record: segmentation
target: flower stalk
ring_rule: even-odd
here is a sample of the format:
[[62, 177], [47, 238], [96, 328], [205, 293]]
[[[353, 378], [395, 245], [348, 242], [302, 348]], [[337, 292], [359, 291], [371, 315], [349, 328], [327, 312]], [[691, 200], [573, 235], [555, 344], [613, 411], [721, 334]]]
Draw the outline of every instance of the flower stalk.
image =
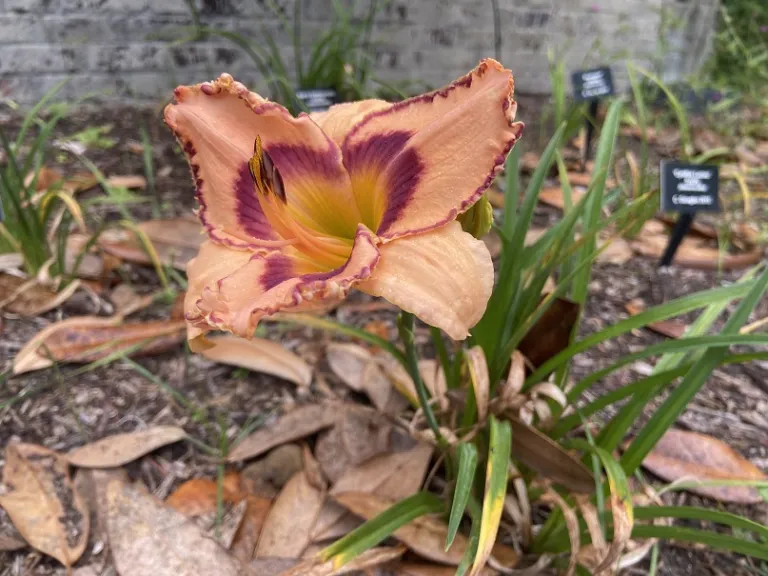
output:
[[419, 371], [418, 364], [418, 356], [415, 344], [414, 329], [414, 318], [413, 314], [403, 311], [398, 318], [398, 332], [404, 348], [406, 357], [407, 369], [414, 383], [420, 404], [425, 416], [427, 423], [434, 434], [437, 442], [440, 447], [445, 447], [446, 443], [440, 431], [438, 423], [430, 403], [430, 397]]

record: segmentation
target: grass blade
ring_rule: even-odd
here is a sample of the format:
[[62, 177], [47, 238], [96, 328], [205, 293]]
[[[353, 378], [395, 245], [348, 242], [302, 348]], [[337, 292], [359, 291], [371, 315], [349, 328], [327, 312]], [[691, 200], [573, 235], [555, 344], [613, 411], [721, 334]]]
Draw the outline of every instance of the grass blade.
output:
[[458, 471], [453, 501], [448, 526], [448, 532], [446, 540], [446, 550], [449, 549], [453, 542], [459, 527], [460, 522], [464, 514], [473, 486], [477, 464], [478, 456], [477, 449], [474, 444], [461, 442], [457, 447], [458, 459]]
[[645, 190], [647, 181], [646, 171], [648, 162], [648, 142], [647, 129], [648, 121], [645, 100], [640, 83], [638, 82], [634, 67], [629, 63], [627, 67], [630, 84], [633, 94], [638, 123], [641, 133], [641, 160], [640, 164], [641, 192]]
[[683, 160], [690, 160], [693, 149], [691, 135], [686, 113], [682, 105], [679, 100], [662, 80], [652, 73], [634, 64], [629, 64], [629, 66], [646, 77], [662, 91], [668, 100], [676, 117], [679, 128], [683, 153]]
[[30, 125], [36, 120], [39, 113], [52, 98], [69, 82], [70, 78], [65, 78], [59, 82], [48, 91], [33, 107], [26, 115], [16, 139], [16, 148], [18, 149], [22, 144]]

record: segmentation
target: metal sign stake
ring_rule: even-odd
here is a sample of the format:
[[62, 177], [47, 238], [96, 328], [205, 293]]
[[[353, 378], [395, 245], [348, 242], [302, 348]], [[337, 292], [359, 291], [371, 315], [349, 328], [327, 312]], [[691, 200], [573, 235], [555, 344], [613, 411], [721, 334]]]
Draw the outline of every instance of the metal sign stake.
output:
[[671, 266], [676, 252], [679, 246], [691, 227], [695, 214], [694, 212], [683, 212], [680, 215], [674, 227], [667, 246], [663, 255], [659, 263], [660, 267]]

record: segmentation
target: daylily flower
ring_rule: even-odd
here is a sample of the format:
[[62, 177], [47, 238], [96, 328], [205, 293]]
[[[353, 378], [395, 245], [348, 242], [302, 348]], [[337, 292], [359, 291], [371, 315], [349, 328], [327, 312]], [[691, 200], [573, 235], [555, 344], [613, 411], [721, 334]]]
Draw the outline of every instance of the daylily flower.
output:
[[522, 123], [514, 123], [513, 75], [494, 60], [484, 60], [470, 73], [442, 89], [394, 104], [374, 99], [337, 105], [326, 112], [292, 117], [285, 108], [254, 93], [225, 73], [214, 81], [175, 89], [176, 103], [167, 106], [164, 117], [185, 150], [196, 185], [200, 218], [209, 237], [188, 267], [189, 286], [184, 307], [191, 340], [210, 330], [226, 330], [249, 339], [261, 317], [281, 311], [301, 311], [345, 297], [351, 288], [382, 297], [456, 339], [463, 339], [483, 314], [493, 286], [493, 264], [484, 243], [464, 231], [455, 218], [470, 208], [490, 185], [522, 131]]

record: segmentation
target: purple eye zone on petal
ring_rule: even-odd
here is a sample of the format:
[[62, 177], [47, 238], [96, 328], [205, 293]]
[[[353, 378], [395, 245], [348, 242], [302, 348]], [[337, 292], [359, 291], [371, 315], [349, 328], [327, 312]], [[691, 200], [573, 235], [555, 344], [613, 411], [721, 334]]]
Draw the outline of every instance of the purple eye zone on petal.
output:
[[281, 254], [274, 254], [267, 257], [265, 268], [260, 280], [264, 290], [269, 290], [294, 276], [293, 269], [293, 261], [288, 257]]
[[234, 184], [235, 191], [237, 218], [238, 222], [248, 234], [257, 239], [270, 240], [275, 238], [274, 232], [261, 207], [255, 186], [251, 164], [247, 162], [242, 165], [237, 179]]
[[386, 134], [377, 134], [357, 143], [352, 146], [344, 145], [343, 150], [344, 162], [350, 172], [359, 169], [372, 168], [377, 171], [387, 170], [387, 205], [376, 233], [384, 233], [398, 218], [411, 200], [419, 180], [425, 168], [423, 162], [416, 151], [412, 148], [406, 149], [406, 145], [413, 134], [408, 131], [393, 131]]

